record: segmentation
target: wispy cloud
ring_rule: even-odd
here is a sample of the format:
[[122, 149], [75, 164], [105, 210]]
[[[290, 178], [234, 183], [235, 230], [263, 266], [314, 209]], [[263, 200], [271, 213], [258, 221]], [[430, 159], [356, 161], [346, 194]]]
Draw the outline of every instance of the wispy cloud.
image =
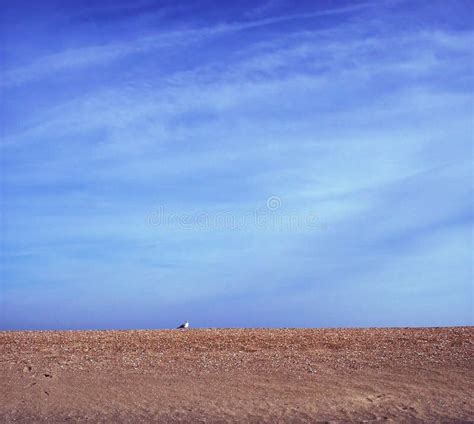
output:
[[4, 76], [2, 86], [17, 85], [49, 76], [53, 73], [97, 65], [106, 64], [112, 61], [120, 59], [126, 56], [167, 48], [177, 47], [184, 44], [192, 44], [203, 38], [214, 37], [229, 33], [296, 20], [309, 19], [326, 16], [350, 13], [372, 7], [373, 3], [362, 3], [357, 5], [314, 12], [280, 16], [241, 22], [220, 24], [216, 26], [190, 30], [153, 33], [132, 41], [125, 41], [103, 45], [94, 45], [65, 51], [41, 57], [31, 64], [16, 69], [8, 70]]

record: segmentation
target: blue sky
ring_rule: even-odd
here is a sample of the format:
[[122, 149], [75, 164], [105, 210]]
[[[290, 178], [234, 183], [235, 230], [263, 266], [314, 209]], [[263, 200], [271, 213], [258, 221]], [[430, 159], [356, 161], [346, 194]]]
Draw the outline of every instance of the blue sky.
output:
[[1, 12], [0, 118], [1, 122], [1, 286], [0, 329], [152, 328], [172, 327], [188, 318], [192, 326], [304, 326], [432, 326], [473, 324], [473, 149], [474, 9], [472, 1], [238, 1], [47, 1], [4, 1]]

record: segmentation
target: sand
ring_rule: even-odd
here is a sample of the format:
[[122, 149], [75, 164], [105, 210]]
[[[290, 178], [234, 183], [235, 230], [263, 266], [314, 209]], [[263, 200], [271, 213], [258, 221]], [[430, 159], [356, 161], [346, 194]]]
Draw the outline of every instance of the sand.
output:
[[474, 327], [398, 329], [208, 329], [172, 330], [36, 332], [0, 332], [0, 422], [6, 422], [253, 422], [387, 421], [406, 422], [468, 422], [474, 420], [474, 374], [473, 355]]

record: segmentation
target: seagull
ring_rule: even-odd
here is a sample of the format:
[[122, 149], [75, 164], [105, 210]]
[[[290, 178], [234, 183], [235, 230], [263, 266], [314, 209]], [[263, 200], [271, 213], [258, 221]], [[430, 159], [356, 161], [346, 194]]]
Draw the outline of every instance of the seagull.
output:
[[187, 329], [189, 327], [189, 323], [187, 320], [186, 322], [177, 327], [177, 329]]

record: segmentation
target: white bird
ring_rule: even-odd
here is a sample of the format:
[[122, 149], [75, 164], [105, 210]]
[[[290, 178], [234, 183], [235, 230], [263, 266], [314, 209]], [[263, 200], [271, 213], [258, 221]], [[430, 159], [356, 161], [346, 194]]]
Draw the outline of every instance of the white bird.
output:
[[186, 322], [177, 327], [177, 329], [187, 329], [189, 327], [189, 323], [187, 320]]

